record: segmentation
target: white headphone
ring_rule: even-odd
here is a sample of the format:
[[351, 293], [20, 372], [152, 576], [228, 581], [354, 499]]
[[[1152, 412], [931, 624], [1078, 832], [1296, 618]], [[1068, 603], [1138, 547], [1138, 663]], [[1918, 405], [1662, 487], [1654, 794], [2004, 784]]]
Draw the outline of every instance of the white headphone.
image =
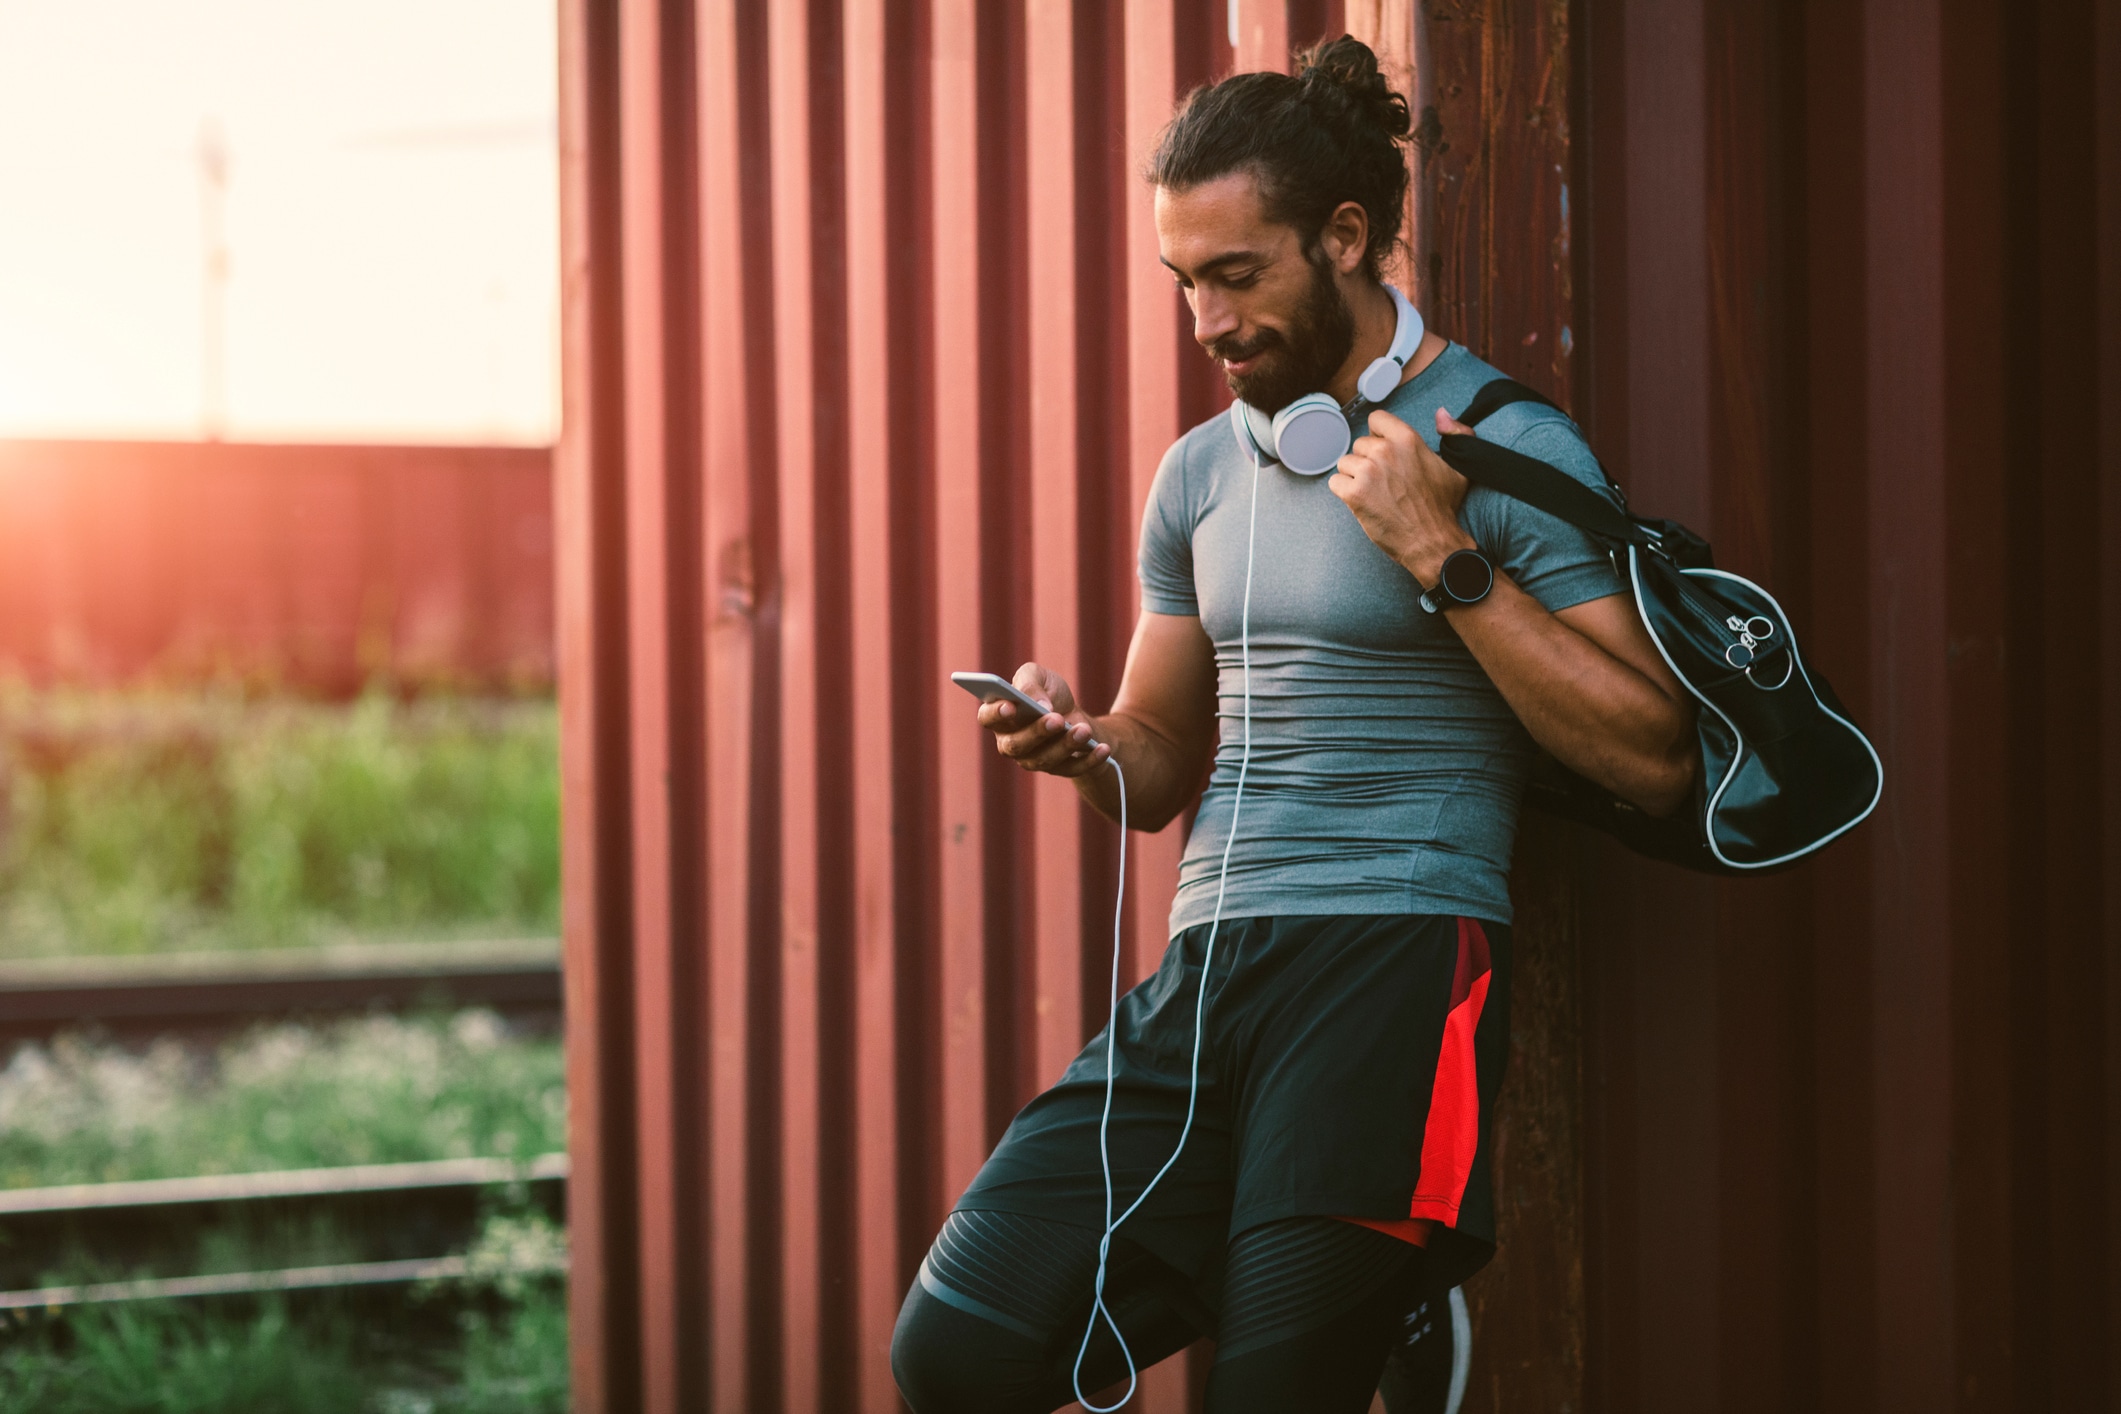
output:
[[[1231, 420], [1241, 446], [1254, 458], [1277, 461], [1289, 470], [1305, 476], [1317, 476], [1333, 470], [1352, 445], [1346, 410], [1327, 393], [1315, 392], [1297, 398], [1271, 417], [1239, 400], [1231, 405]], [[1421, 315], [1395, 285], [1384, 285], [1398, 310], [1395, 333], [1388, 353], [1370, 363], [1356, 383], [1360, 398], [1371, 404], [1381, 404], [1398, 385], [1426, 331]]]

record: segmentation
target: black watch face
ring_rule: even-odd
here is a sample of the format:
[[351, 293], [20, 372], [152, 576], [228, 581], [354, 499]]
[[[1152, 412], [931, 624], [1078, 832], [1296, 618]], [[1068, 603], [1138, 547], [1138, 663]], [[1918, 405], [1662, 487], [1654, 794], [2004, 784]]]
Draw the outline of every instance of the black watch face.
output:
[[1460, 551], [1447, 558], [1442, 567], [1442, 585], [1451, 598], [1463, 602], [1477, 601], [1485, 596], [1492, 587], [1493, 570], [1489, 563], [1478, 552]]

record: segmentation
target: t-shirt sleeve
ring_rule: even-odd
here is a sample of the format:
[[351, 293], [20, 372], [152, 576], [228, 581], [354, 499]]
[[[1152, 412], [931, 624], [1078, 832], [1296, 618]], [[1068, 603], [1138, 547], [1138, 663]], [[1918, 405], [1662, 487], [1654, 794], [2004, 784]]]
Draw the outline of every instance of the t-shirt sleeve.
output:
[[1198, 616], [1199, 610], [1194, 578], [1192, 538], [1194, 519], [1185, 474], [1184, 440], [1168, 450], [1154, 479], [1143, 514], [1138, 555], [1138, 573], [1144, 610], [1160, 614]]
[[[1469, 492], [1460, 518], [1479, 546], [1517, 585], [1551, 612], [1622, 592], [1625, 588], [1605, 548], [1585, 532], [1556, 517], [1496, 491], [1474, 486]], [[1610, 498], [1606, 479], [1590, 449], [1572, 424], [1558, 416], [1539, 416], [1520, 432], [1498, 435], [1497, 443], [1556, 467]], [[1515, 409], [1504, 409], [1480, 430], [1484, 432]]]

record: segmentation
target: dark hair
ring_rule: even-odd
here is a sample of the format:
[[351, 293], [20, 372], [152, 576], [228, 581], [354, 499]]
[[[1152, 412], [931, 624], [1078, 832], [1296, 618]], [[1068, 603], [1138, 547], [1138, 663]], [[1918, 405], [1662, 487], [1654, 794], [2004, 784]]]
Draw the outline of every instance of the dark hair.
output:
[[1407, 99], [1390, 88], [1370, 47], [1345, 34], [1299, 54], [1296, 76], [1267, 72], [1240, 74], [1193, 90], [1162, 135], [1146, 175], [1154, 185], [1181, 191], [1247, 169], [1257, 177], [1269, 218], [1293, 226], [1305, 237], [1308, 254], [1333, 210], [1348, 200], [1362, 205], [1370, 225], [1364, 266], [1373, 277], [1399, 237], [1409, 177], [1402, 146], [1412, 129]]

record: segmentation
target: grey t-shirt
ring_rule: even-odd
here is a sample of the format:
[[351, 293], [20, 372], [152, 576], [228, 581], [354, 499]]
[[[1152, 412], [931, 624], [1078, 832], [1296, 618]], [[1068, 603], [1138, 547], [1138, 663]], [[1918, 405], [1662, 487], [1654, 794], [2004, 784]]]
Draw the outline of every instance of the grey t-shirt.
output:
[[[1414, 578], [1371, 542], [1323, 477], [1302, 477], [1270, 462], [1260, 472], [1257, 536], [1250, 616], [1252, 748], [1222, 917], [1443, 912], [1509, 922], [1507, 872], [1522, 789], [1535, 745], [1444, 617], [1422, 611]], [[1171, 933], [1208, 921], [1213, 912], [1244, 737], [1240, 628], [1253, 469], [1224, 414], [1186, 432], [1164, 457], [1145, 508], [1138, 565], [1145, 610], [1200, 618], [1216, 649], [1221, 745], [1181, 865]], [[1497, 568], [1551, 611], [1622, 591], [1606, 553], [1576, 528], [1494, 491], [1472, 489], [1459, 519]], [[1560, 467], [1602, 492], [1606, 482], [1573, 422], [1546, 407], [1523, 402], [1492, 414], [1479, 435]], [[1435, 446], [1435, 409], [1462, 410], [1498, 371], [1455, 343], [1384, 404]]]

